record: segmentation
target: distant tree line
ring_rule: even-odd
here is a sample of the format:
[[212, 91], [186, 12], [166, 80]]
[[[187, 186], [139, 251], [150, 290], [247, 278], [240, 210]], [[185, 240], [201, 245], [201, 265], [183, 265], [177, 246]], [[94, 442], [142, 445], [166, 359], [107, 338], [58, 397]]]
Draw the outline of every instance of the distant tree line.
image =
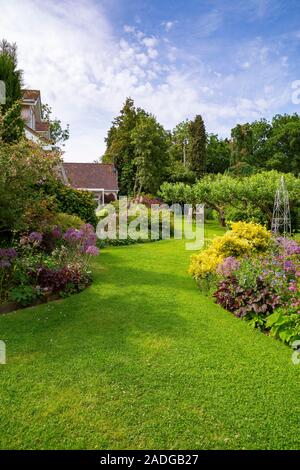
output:
[[[274, 197], [280, 178], [282, 174], [275, 170], [265, 171], [266, 170], [247, 176], [243, 176], [237, 177], [230, 174], [217, 174], [219, 175], [208, 174], [192, 185], [178, 182], [176, 183], [170, 183], [166, 182], [162, 184], [159, 194], [167, 204], [172, 204], [176, 203], [183, 204], [205, 204], [206, 209], [213, 210], [216, 214], [221, 225], [225, 226], [227, 222], [238, 221], [243, 221], [260, 223], [271, 227], [274, 202]], [[293, 230], [296, 230], [299, 226], [300, 188], [300, 179], [288, 172], [285, 176], [286, 186], [289, 192], [289, 202], [291, 213]]]
[[251, 123], [239, 124], [232, 129], [230, 138], [222, 138], [215, 134], [207, 134], [202, 116], [198, 115], [192, 120], [187, 120], [180, 123], [171, 131], [166, 131], [153, 115], [140, 108], [136, 108], [132, 99], [128, 97], [121, 111], [113, 121], [106, 139], [106, 150], [102, 160], [114, 163], [118, 171], [120, 193], [138, 195], [142, 192], [156, 194], [162, 182], [174, 183], [179, 182], [192, 184], [210, 174], [228, 174], [232, 176], [248, 176], [258, 172], [271, 170], [298, 175], [300, 171], [300, 118], [298, 114], [286, 115], [276, 115], [270, 122], [262, 118]]

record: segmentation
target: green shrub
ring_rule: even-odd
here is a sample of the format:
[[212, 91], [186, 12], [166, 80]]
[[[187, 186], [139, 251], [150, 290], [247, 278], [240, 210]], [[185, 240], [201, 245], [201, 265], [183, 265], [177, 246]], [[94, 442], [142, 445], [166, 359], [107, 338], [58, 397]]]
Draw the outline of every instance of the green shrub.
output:
[[226, 221], [235, 222], [241, 221], [258, 223], [264, 225], [266, 221], [266, 218], [263, 212], [259, 208], [249, 204], [246, 208], [240, 207], [236, 207], [228, 206], [225, 211]]
[[92, 193], [88, 191], [84, 191], [78, 190], [68, 187], [61, 185], [59, 185], [56, 190], [55, 195], [57, 206], [59, 211], [64, 213], [77, 216], [83, 220], [84, 222], [92, 224], [94, 227], [97, 225], [97, 221], [96, 212], [97, 204]]
[[[228, 174], [218, 175], [207, 175], [199, 180], [192, 186], [181, 183], [169, 184], [171, 183], [162, 183], [159, 194], [166, 203], [193, 204], [205, 204], [206, 207], [213, 209], [218, 213], [221, 224], [225, 226], [225, 222], [236, 221], [256, 222], [270, 227], [272, 219], [274, 200], [275, 194], [282, 174], [276, 171], [263, 171], [263, 172], [247, 176], [237, 178]], [[300, 179], [291, 174], [286, 173], [284, 176], [286, 186], [289, 193], [289, 200], [292, 219], [292, 227], [295, 232], [299, 224], [297, 217], [299, 211], [300, 189]]]
[[58, 213], [53, 217], [52, 224], [54, 226], [58, 226], [64, 233], [67, 229], [72, 228], [79, 229], [84, 223], [84, 221], [79, 217], [78, 216], [65, 213]]
[[19, 304], [24, 307], [28, 306], [31, 304], [41, 296], [41, 294], [37, 288], [33, 286], [29, 285], [22, 285], [15, 287], [10, 291], [9, 296], [10, 300], [11, 300], [18, 303]]
[[[150, 241], [156, 241], [151, 239], [151, 208], [147, 208], [143, 203], [138, 204], [134, 203], [127, 211], [127, 228], [137, 217], [141, 223], [142, 227], [144, 226], [145, 230], [139, 234], [140, 238], [137, 240], [133, 239], [129, 236], [125, 239], [118, 239], [119, 230], [120, 210], [118, 201], [114, 204], [116, 212], [116, 232], [117, 240], [109, 239], [102, 240], [98, 245], [101, 247], [110, 245], [113, 246], [125, 245]], [[174, 213], [169, 213], [166, 209], [158, 212], [158, 218], [159, 234], [158, 239], [162, 239], [164, 225], [163, 224], [163, 216], [169, 217], [170, 221], [170, 239], [174, 236], [175, 229], [174, 226]], [[96, 213], [100, 221], [108, 217], [108, 210], [104, 208]]]
[[[217, 221], [218, 219], [218, 215], [216, 211], [208, 207], [205, 207], [205, 220], [213, 220]], [[233, 221], [235, 221], [235, 219], [230, 219]]]
[[[57, 166], [59, 159], [58, 155], [54, 152], [49, 155], [38, 145], [24, 139], [17, 143], [11, 145], [0, 143], [0, 234], [10, 234], [32, 229], [35, 224], [41, 226], [44, 222], [44, 216], [48, 222], [49, 216], [49, 205], [42, 188], [47, 185], [52, 186], [56, 184], [57, 176], [55, 170]], [[55, 206], [55, 202], [51, 205]]]
[[109, 246], [125, 246], [140, 243], [138, 244], [143, 243], [153, 242], [156, 240], [137, 238], [139, 239], [133, 239], [129, 237], [125, 238], [127, 239], [118, 239], [120, 238], [114, 239], [97, 240], [97, 245], [99, 248], [103, 248]]
[[267, 328], [270, 328], [270, 334], [276, 338], [278, 338], [282, 341], [290, 345], [296, 340], [300, 340], [300, 322], [299, 307], [291, 307], [286, 308], [281, 308], [277, 309], [274, 313], [269, 316], [266, 323]]

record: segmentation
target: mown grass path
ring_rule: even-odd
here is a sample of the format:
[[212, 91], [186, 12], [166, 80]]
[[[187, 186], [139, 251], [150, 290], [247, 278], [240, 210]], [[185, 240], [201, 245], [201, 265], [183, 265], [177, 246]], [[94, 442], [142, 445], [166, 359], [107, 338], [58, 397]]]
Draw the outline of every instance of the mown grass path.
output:
[[155, 243], [103, 250], [95, 266], [95, 283], [83, 293], [67, 299], [0, 317], [0, 338], [7, 342], [8, 364], [0, 366], [0, 448], [30, 448], [131, 449], [138, 448], [181, 449], [300, 448], [299, 422], [300, 412], [300, 367], [292, 364], [290, 350], [280, 343], [251, 329], [248, 325], [216, 306], [210, 298], [200, 293], [187, 272], [190, 252], [184, 250], [184, 241], [164, 241]]

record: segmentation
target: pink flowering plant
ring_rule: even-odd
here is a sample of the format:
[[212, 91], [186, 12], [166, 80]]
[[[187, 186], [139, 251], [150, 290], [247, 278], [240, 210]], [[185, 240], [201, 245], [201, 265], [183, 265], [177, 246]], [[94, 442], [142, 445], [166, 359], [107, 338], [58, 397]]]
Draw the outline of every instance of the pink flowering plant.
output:
[[14, 248], [0, 248], [0, 303], [12, 300], [23, 306], [29, 305], [38, 298], [47, 298], [53, 294], [63, 296], [80, 291], [89, 285], [92, 279], [89, 267], [91, 259], [99, 254], [99, 250], [96, 245], [97, 239], [93, 226], [89, 224], [84, 224], [78, 229], [70, 228], [63, 232], [59, 226], [55, 226], [45, 232], [32, 232], [22, 235], [19, 241]]
[[224, 261], [217, 266], [216, 272], [219, 276], [224, 277], [226, 278], [231, 276], [238, 270], [240, 266], [240, 262], [234, 257], [230, 256], [226, 258], [225, 257]]
[[218, 266], [216, 270], [218, 277], [217, 288], [213, 295], [218, 303], [235, 315], [250, 321], [253, 326], [258, 327], [262, 330], [270, 331], [272, 335], [288, 343], [300, 338], [300, 245], [294, 240], [281, 237], [275, 240], [270, 250], [263, 254], [248, 256], [238, 260], [233, 257], [226, 258]]
[[68, 229], [63, 235], [62, 239], [63, 239], [59, 255], [61, 260], [64, 259], [66, 264], [78, 263], [82, 265], [84, 269], [88, 269], [92, 256], [98, 256], [99, 250], [96, 245], [97, 239], [93, 226], [89, 224], [84, 224], [80, 229], [76, 229], [72, 228]]

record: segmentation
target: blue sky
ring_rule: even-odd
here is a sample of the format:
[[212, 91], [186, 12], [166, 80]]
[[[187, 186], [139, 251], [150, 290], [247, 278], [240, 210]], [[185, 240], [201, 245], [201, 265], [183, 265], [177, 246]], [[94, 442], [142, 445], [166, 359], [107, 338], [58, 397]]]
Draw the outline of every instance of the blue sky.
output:
[[296, 0], [185, 0], [42, 0], [0, 0], [1, 13], [0, 26], [1, 35], [10, 41], [16, 41], [19, 48], [19, 64], [24, 71], [25, 86], [41, 90], [43, 100], [52, 106], [55, 114], [65, 123], [70, 122], [71, 137], [66, 147], [65, 160], [70, 161], [93, 161], [105, 152], [104, 138], [113, 118], [119, 111], [127, 96], [133, 96], [136, 104], [155, 114], [157, 119], [169, 130], [182, 120], [202, 114], [208, 131], [227, 136], [234, 125], [284, 112], [298, 112], [300, 106], [292, 103], [292, 82], [300, 79], [299, 57], [300, 35], [300, 3]]

